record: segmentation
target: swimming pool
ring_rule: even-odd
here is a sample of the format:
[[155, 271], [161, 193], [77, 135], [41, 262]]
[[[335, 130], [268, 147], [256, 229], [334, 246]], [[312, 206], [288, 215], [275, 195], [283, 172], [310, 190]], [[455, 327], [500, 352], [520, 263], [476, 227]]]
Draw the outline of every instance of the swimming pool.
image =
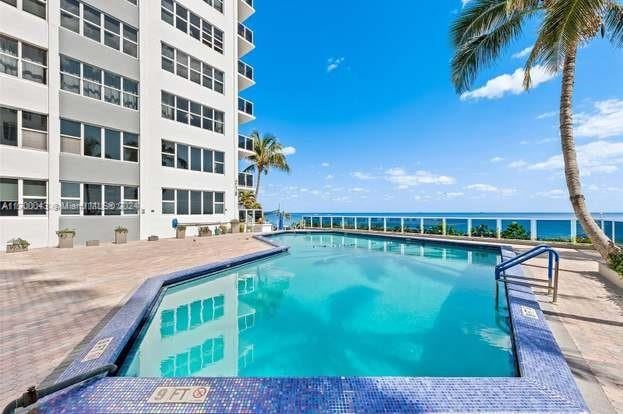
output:
[[415, 241], [404, 241], [357, 235], [320, 234], [290, 234], [273, 237], [273, 241], [290, 247], [289, 253], [169, 287], [162, 294], [158, 305], [132, 347], [121, 368], [121, 375], [148, 377], [307, 377], [330, 376], [396, 376], [511, 377], [517, 374], [511, 336], [506, 295], [496, 298], [493, 270], [500, 257], [499, 249]]
[[[55, 381], [55, 386], [78, 377], [91, 379], [43, 398], [32, 407], [40, 412], [150, 413], [155, 412], [253, 412], [270, 413], [293, 412], [561, 412], [586, 413], [586, 405], [531, 288], [511, 281], [499, 285], [501, 299], [492, 294], [493, 262], [516, 257], [510, 246], [428, 239], [401, 235], [381, 236], [365, 233], [302, 231], [253, 236], [267, 245], [267, 249], [221, 262], [206, 260], [208, 264], [147, 279], [109, 321], [89, 339]], [[329, 272], [340, 284], [318, 283], [330, 269], [342, 269], [341, 261], [351, 258], [347, 269], [359, 269], [359, 279], [346, 272]], [[430, 355], [448, 355], [454, 339], [460, 342], [451, 358], [458, 368], [441, 361], [428, 362]], [[317, 333], [295, 343], [307, 352], [323, 351], [309, 355], [299, 351], [296, 361], [292, 345], [298, 331]], [[300, 376], [334, 366], [351, 374]], [[395, 320], [388, 324], [390, 313], [379, 311], [385, 297], [401, 307], [388, 307]], [[287, 332], [271, 332], [267, 327], [278, 321], [279, 325], [295, 327]], [[524, 277], [521, 265], [506, 271], [517, 279]], [[445, 376], [444, 372], [464, 371], [468, 376]], [[492, 360], [477, 357], [479, 351], [496, 356]], [[427, 269], [421, 282], [414, 268]], [[410, 372], [403, 375], [387, 376], [390, 371]], [[306, 309], [304, 313], [284, 312], [290, 309]], [[322, 302], [313, 296], [330, 293]], [[376, 376], [358, 376], [363, 372], [376, 372]], [[421, 286], [440, 285], [425, 292]], [[218, 282], [228, 286], [218, 293]], [[440, 376], [419, 376], [426, 371]], [[113, 371], [120, 365], [123, 377]], [[373, 265], [375, 272], [361, 271]], [[174, 295], [185, 297], [179, 304]], [[456, 335], [457, 329], [470, 339]], [[397, 300], [406, 295], [414, 300]], [[475, 308], [488, 301], [492, 305]], [[333, 343], [346, 344], [344, 350]], [[414, 324], [419, 318], [428, 323]], [[402, 284], [390, 283], [396, 277]], [[302, 324], [305, 318], [315, 324]], [[365, 324], [361, 321], [383, 321]]]

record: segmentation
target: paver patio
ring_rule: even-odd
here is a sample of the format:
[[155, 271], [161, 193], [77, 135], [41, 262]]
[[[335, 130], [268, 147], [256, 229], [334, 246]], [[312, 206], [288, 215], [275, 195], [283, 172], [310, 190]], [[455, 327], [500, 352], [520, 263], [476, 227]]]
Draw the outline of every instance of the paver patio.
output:
[[[0, 403], [4, 406], [9, 400], [18, 396], [30, 385], [47, 382], [60, 373], [60, 368], [85, 341], [117, 310], [145, 278], [266, 249], [267, 245], [246, 235], [239, 234], [208, 238], [133, 242], [123, 246], [112, 245], [68, 250], [50, 249], [37, 249], [29, 252], [9, 255], [0, 252], [0, 287], [2, 294], [0, 305]], [[559, 299], [556, 305], [551, 304], [551, 297], [538, 292], [544, 312], [592, 412], [623, 412], [623, 298], [620, 290], [606, 283], [597, 275], [596, 252], [559, 249], [562, 255]], [[546, 259], [534, 259], [526, 268], [533, 276], [543, 278], [546, 273]], [[525, 250], [527, 246], [516, 246], [517, 250]]]

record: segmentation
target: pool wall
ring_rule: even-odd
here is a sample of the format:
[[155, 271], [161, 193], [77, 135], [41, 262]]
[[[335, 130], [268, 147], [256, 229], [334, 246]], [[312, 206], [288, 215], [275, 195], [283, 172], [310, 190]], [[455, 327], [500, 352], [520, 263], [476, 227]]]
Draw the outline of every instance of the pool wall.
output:
[[[180, 412], [326, 412], [468, 411], [543, 412], [588, 412], [568, 366], [548, 326], [531, 288], [507, 282], [506, 292], [520, 377], [496, 378], [394, 377], [243, 378], [156, 378], [108, 377], [94, 379], [44, 398], [34, 406], [41, 412]], [[276, 245], [269, 237], [255, 236], [272, 247], [268, 250], [225, 261], [152, 278], [144, 282], [127, 302], [78, 355], [56, 381], [61, 381], [111, 363], [116, 363], [146, 319], [157, 300], [163, 287], [285, 252], [289, 247]], [[199, 386], [209, 389], [206, 399], [199, 403], [154, 403], [148, 401], [157, 387], [175, 387], [179, 389]], [[358, 232], [353, 235], [386, 239], [407, 239], [430, 243], [491, 247], [499, 249], [503, 260], [514, 257], [515, 253], [510, 247], [491, 244], [412, 237], [375, 235]], [[524, 277], [522, 266], [518, 266], [506, 272], [518, 277]], [[350, 234], [346, 232], [302, 231], [294, 233]]]

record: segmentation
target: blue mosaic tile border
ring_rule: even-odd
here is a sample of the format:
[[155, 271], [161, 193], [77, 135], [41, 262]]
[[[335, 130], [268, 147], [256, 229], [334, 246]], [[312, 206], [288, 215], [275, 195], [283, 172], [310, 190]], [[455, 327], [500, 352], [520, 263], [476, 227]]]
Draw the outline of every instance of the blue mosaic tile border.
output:
[[[579, 413], [588, 411], [567, 364], [547, 324], [534, 294], [528, 287], [507, 283], [505, 289], [508, 300], [520, 377], [512, 378], [344, 377], [292, 378], [150, 378], [108, 377], [96, 379], [56, 393], [41, 400], [33, 409], [40, 413], [82, 413], [86, 412], [113, 413], [129, 412], [136, 413], [164, 412], [177, 413], [232, 412], [338, 412], [471, 412], [475, 411], [498, 412], [556, 412]], [[145, 318], [163, 286], [200, 276], [287, 251], [287, 247], [277, 245], [267, 237], [256, 236], [273, 247], [269, 250], [226, 261], [153, 278], [143, 283], [127, 303], [102, 330], [60, 377], [59, 381], [109, 363], [115, 362]], [[159, 386], [205, 386], [210, 388], [208, 398], [202, 404], [148, 404], [149, 395]], [[82, 362], [85, 355], [98, 340], [113, 337], [112, 342], [98, 359]], [[448, 244], [478, 245], [500, 249], [503, 259], [516, 256], [511, 247], [450, 240], [441, 242]], [[538, 319], [524, 316], [524, 307], [533, 309]], [[521, 266], [512, 269], [513, 275], [523, 277]], [[407, 237], [429, 242], [429, 238]]]

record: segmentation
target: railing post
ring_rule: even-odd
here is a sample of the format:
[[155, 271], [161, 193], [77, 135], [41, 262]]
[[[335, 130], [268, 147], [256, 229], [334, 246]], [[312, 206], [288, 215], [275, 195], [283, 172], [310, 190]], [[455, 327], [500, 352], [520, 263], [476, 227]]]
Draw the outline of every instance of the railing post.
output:
[[575, 219], [571, 219], [570, 222], [570, 230], [571, 240], [572, 244], [577, 244], [577, 220]]
[[355, 215], [354, 220], [354, 230], [357, 230], [358, 229], [357, 222], [357, 218]]
[[[467, 220], [467, 225], [468, 229], [467, 233], [468, 237], [471, 237], [472, 235], [472, 220], [473, 219], [469, 218]], [[471, 253], [471, 252], [472, 251], [468, 252]], [[468, 262], [470, 262], [469, 259]], [[469, 258], [469, 253], [468, 256]]]
[[442, 235], [445, 236], [447, 235], [447, 220], [444, 216], [444, 218], [442, 218]]
[[502, 220], [500, 219], [496, 219], [496, 237], [497, 239], [501, 239], [502, 227]]
[[343, 231], [345, 228], [345, 217], [342, 217], [342, 220], [341, 227]]
[[333, 218], [331, 215], [330, 220], [330, 228], [333, 229]]
[[387, 219], [385, 216], [383, 219], [383, 231], [386, 232], [387, 232]]
[[404, 218], [401, 218], [401, 233], [404, 233]]
[[530, 237], [531, 241], [536, 241], [537, 239], [537, 222], [535, 219], [531, 219], [530, 222]]
[[424, 218], [420, 218], [420, 234], [424, 234]]
[[371, 231], [371, 217], [368, 217], [368, 231]]

